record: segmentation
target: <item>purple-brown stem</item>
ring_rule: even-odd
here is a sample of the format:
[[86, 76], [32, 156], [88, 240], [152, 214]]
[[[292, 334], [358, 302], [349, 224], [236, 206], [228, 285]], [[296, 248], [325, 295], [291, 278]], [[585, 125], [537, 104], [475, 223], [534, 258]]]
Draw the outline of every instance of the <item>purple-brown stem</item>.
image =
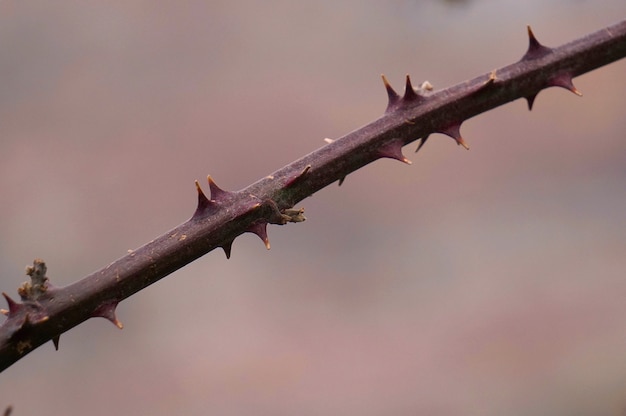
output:
[[32, 280], [19, 287], [20, 303], [3, 293], [9, 309], [1, 311], [8, 317], [0, 327], [0, 371], [5, 369], [38, 346], [50, 340], [57, 346], [62, 333], [92, 317], [104, 317], [122, 329], [115, 315], [115, 308], [119, 302], [212, 250], [220, 246], [230, 258], [232, 241], [245, 231], [257, 234], [269, 249], [266, 225], [304, 221], [303, 211], [292, 209], [295, 204], [335, 181], [342, 181], [350, 173], [382, 157], [392, 158], [407, 163], [411, 163], [402, 153], [402, 146], [421, 139], [419, 150], [432, 133], [442, 133], [452, 137], [460, 146], [469, 147], [459, 132], [462, 122], [478, 114], [519, 98], [526, 98], [530, 109], [538, 92], [552, 86], [559, 86], [580, 95], [572, 83], [572, 78], [622, 58], [626, 56], [626, 20], [556, 48], [549, 48], [539, 43], [529, 28], [529, 48], [520, 61], [449, 88], [434, 92], [429, 88], [414, 89], [407, 75], [404, 96], [398, 95], [383, 76], [389, 100], [386, 112], [382, 117], [363, 127], [335, 140], [240, 191], [234, 192], [224, 191], [209, 177], [210, 198], [206, 197], [197, 182], [198, 206], [191, 218], [170, 231], [101, 269], [66, 287], [54, 287], [47, 280], [45, 262], [37, 260], [26, 270]]

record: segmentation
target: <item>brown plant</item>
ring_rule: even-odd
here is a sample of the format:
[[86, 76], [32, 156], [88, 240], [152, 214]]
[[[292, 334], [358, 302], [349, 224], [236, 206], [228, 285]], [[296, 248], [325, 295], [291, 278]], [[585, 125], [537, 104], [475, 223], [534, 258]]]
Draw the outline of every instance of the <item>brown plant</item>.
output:
[[408, 164], [412, 163], [402, 154], [402, 146], [420, 140], [417, 150], [421, 149], [432, 133], [442, 133], [454, 139], [458, 145], [469, 148], [460, 131], [461, 124], [469, 118], [519, 98], [526, 98], [530, 110], [538, 93], [545, 88], [556, 86], [581, 95], [571, 82], [573, 78], [626, 56], [626, 20], [556, 48], [545, 47], [537, 40], [529, 28], [529, 48], [519, 61], [449, 88], [434, 92], [427, 82], [415, 90], [408, 75], [403, 96], [398, 95], [383, 75], [383, 81], [388, 97], [388, 106], [382, 117], [336, 140], [328, 139], [326, 145], [267, 176], [242, 190], [234, 192], [223, 190], [208, 176], [209, 198], [196, 181], [198, 205], [191, 218], [177, 227], [101, 269], [68, 286], [55, 288], [48, 280], [46, 264], [38, 258], [26, 271], [32, 280], [19, 287], [20, 303], [3, 293], [9, 308], [1, 311], [8, 317], [0, 327], [0, 371], [5, 369], [28, 353], [51, 339], [58, 348], [60, 334], [93, 317], [104, 317], [121, 329], [122, 325], [115, 315], [116, 304], [219, 246], [230, 257], [233, 240], [242, 233], [249, 232], [258, 235], [269, 250], [267, 224], [284, 224], [304, 221], [303, 209], [293, 209], [298, 202], [336, 181], [342, 182], [348, 174], [380, 158], [392, 158]]

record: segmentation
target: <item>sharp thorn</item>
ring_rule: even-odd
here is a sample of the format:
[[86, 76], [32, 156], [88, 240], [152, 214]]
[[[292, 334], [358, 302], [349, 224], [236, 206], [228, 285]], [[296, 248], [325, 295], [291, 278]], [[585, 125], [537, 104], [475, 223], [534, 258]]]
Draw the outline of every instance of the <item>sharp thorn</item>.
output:
[[413, 163], [402, 154], [402, 148], [404, 144], [400, 139], [396, 139], [389, 142], [383, 146], [378, 149], [378, 154], [382, 157], [394, 159], [410, 165]]
[[223, 250], [225, 254], [227, 259], [230, 259], [233, 241], [230, 241], [230, 242], [223, 244], [221, 247]]
[[59, 351], [58, 350], [59, 348], [60, 336], [61, 335], [58, 335], [52, 338], [53, 345], [54, 343], [55, 350]]
[[211, 200], [213, 201], [217, 201], [225, 199], [231, 192], [221, 189], [215, 182], [209, 174], [207, 178], [209, 185], [211, 196]]
[[461, 135], [460, 132], [460, 122], [459, 124], [455, 124], [450, 126], [445, 129], [438, 131], [439, 132], [443, 134], [447, 135], [452, 138], [457, 142], [457, 144], [462, 146], [466, 149], [469, 150], [469, 146], [465, 141]]
[[536, 38], [529, 24], [527, 27], [529, 42], [528, 50], [522, 58], [522, 60], [531, 60], [540, 58], [546, 55], [552, 51], [552, 49], [541, 44]]
[[4, 292], [2, 292], [2, 294], [6, 300], [8, 305], [9, 309], [6, 314], [10, 317], [12, 314], [16, 313], [22, 308], [21, 304], [14, 301], [9, 295]]
[[198, 181], [196, 179], [195, 183], [198, 195], [198, 202], [196, 210], [192, 217], [200, 216], [204, 213], [209, 210], [212, 204], [211, 203], [202, 190], [200, 186]]
[[417, 99], [421, 97], [415, 92], [415, 90], [412, 85], [411, 80], [409, 75], [407, 73], [406, 78], [406, 79], [404, 95], [402, 99], [403, 101], [408, 102], [417, 100]]
[[542, 46], [538, 41], [535, 36], [530, 25], [527, 25], [527, 32], [529, 39], [529, 48], [537, 48], [541, 46]]
[[395, 91], [389, 82], [384, 74], [381, 75], [388, 97], [388, 104], [385, 112], [389, 112], [396, 108], [399, 101], [400, 97]]
[[257, 222], [253, 224], [249, 227], [247, 231], [256, 234], [263, 242], [265, 246], [269, 251], [270, 245], [267, 233], [267, 222], [261, 221], [262, 222]]
[[429, 138], [429, 135], [425, 136], [420, 139], [420, 143], [415, 151], [415, 153], [419, 152], [419, 151], [425, 144]]
[[338, 186], [341, 186], [345, 180], [346, 178], [346, 176], [343, 176], [343, 177], [339, 179], [338, 184]]
[[106, 319], [113, 323], [117, 327], [120, 329], [123, 329], [123, 324], [116, 318], [115, 310], [117, 306], [117, 302], [109, 302], [111, 303], [106, 303], [97, 308], [92, 314], [92, 317], [101, 317]]
[[527, 100], [528, 108], [529, 111], [532, 111], [532, 109], [537, 93], [532, 95], [524, 97]]
[[199, 197], [201, 196], [205, 198], [203, 199], [208, 201], [208, 199], [204, 194], [204, 193], [201, 188], [199, 183], [198, 180], [195, 180], [195, 184]]
[[555, 86], [560, 87], [566, 89], [579, 96], [583, 96], [581, 92], [575, 88], [572, 81], [572, 77], [568, 74], [560, 74], [550, 79], [549, 84], [551, 86]]

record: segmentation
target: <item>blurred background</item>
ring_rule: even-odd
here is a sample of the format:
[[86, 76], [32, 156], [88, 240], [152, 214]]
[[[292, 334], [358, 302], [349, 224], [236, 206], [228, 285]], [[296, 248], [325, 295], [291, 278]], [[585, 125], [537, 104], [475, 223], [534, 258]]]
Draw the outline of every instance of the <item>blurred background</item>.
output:
[[[467, 121], [461, 129], [472, 150], [466, 151], [445, 136], [435, 135], [416, 156], [414, 144], [404, 149], [413, 166], [381, 159], [304, 201], [308, 221], [269, 229], [270, 251], [251, 233], [236, 239], [230, 261], [218, 249], [120, 304], [121, 332], [104, 319], [93, 319], [63, 335], [58, 352], [48, 343], [0, 374], [0, 408], [12, 403], [15, 415], [382, 415], [623, 415], [626, 411], [626, 117], [626, 61], [621, 61], [575, 79], [583, 99], [559, 88], [540, 92], [531, 113], [522, 99]], [[66, 286], [190, 218], [196, 203], [194, 180], [211, 174], [223, 189], [238, 190], [305, 154], [381, 116], [387, 104], [380, 74], [384, 72], [399, 92], [406, 72], [417, 84], [428, 79], [438, 90], [517, 61], [527, 49], [526, 24], [531, 24], [541, 43], [555, 47], [626, 17], [624, 0], [539, 0], [247, 2], [205, 1], [0, 1], [0, 13], [0, 290], [15, 296], [26, 266], [36, 257], [45, 259], [53, 285]]]

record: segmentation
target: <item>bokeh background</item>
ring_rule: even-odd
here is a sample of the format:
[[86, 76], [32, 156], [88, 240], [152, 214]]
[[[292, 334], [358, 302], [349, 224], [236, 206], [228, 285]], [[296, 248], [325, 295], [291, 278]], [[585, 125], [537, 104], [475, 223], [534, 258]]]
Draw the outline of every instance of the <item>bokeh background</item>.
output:
[[[531, 113], [522, 99], [467, 121], [461, 131], [472, 147], [466, 152], [447, 137], [435, 135], [417, 156], [410, 145], [405, 150], [413, 166], [383, 159], [349, 176], [342, 187], [333, 185], [304, 201], [306, 223], [269, 227], [270, 251], [251, 233], [236, 239], [230, 261], [219, 249], [120, 304], [117, 317], [126, 325], [121, 332], [104, 319], [93, 319], [62, 336], [59, 351], [46, 344], [0, 374], [0, 408], [12, 403], [15, 415], [494, 415], [623, 415], [626, 410], [626, 66], [625, 60], [575, 79], [583, 99], [558, 88], [541, 92]], [[190, 218], [196, 203], [193, 181], [211, 174], [222, 188], [238, 190], [322, 145], [381, 116], [387, 103], [379, 74], [385, 73], [399, 92], [406, 72], [441, 89], [516, 61], [527, 50], [526, 25], [530, 23], [544, 45], [560, 45], [626, 17], [624, 0], [541, 0], [242, 2], [214, 1], [0, 1], [0, 290], [13, 294], [35, 256], [45, 259], [54, 285], [67, 285]]]

